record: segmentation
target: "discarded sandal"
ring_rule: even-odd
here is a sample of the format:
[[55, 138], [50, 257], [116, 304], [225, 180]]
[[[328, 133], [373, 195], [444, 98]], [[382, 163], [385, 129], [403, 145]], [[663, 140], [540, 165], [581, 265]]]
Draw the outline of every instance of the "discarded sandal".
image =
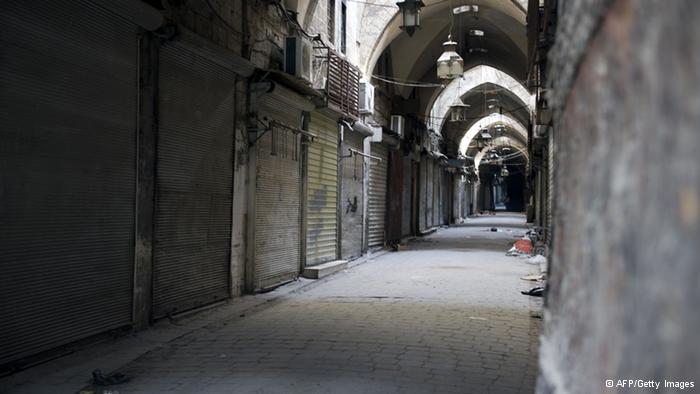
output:
[[108, 386], [121, 384], [129, 381], [128, 377], [122, 373], [114, 373], [110, 375], [105, 376], [100, 369], [97, 369], [92, 372], [93, 378], [93, 384], [100, 386]]
[[534, 287], [527, 291], [521, 291], [521, 294], [526, 295], [537, 297], [543, 297], [545, 289], [541, 286], [536, 286], [538, 287]]

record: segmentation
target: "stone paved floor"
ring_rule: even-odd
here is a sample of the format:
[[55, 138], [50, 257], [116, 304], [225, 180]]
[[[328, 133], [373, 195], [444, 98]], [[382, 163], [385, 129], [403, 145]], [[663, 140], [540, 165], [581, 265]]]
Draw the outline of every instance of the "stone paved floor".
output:
[[[132, 377], [132, 381], [114, 388], [121, 394], [169, 392], [194, 393], [526, 393], [534, 390], [540, 320], [530, 315], [541, 308], [537, 300], [518, 293], [532, 285], [518, 278], [537, 270], [518, 259], [503, 255], [517, 233], [523, 234], [522, 217], [477, 218], [464, 226], [445, 229], [411, 243], [406, 251], [386, 254], [367, 263], [356, 266], [311, 286], [305, 291], [274, 300], [242, 315], [209, 325], [145, 355], [120, 369]], [[485, 231], [492, 225], [499, 225], [500, 232]]]

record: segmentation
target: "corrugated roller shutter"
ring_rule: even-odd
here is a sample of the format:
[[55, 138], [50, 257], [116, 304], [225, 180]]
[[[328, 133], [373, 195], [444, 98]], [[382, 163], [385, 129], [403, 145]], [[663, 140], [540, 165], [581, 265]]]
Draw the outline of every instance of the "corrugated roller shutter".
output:
[[434, 161], [430, 159], [430, 171], [432, 178], [432, 215], [431, 228], [439, 225], [441, 213], [440, 212], [440, 187], [441, 183], [440, 180], [440, 174], [438, 164]]
[[183, 311], [228, 298], [229, 287], [232, 193], [234, 86], [234, 72], [188, 50], [187, 43], [174, 41], [163, 44], [160, 51], [159, 84], [159, 127], [157, 157], [155, 238], [154, 249], [154, 316], [159, 317]]
[[341, 217], [341, 258], [348, 259], [362, 255], [363, 219], [364, 167], [364, 158], [358, 155], [350, 156], [349, 148], [363, 152], [363, 137], [358, 133], [345, 130], [344, 135], [343, 149], [341, 151], [342, 173]]
[[307, 178], [306, 233], [306, 265], [314, 265], [336, 259], [337, 247], [338, 157], [338, 127], [336, 121], [318, 113], [312, 113], [309, 130], [317, 136], [308, 146]]
[[368, 246], [371, 248], [383, 247], [385, 239], [385, 224], [386, 214], [387, 192], [388, 152], [387, 147], [381, 144], [376, 143], [371, 145], [371, 154], [381, 159], [381, 162], [377, 160], [370, 160], [370, 170], [368, 212]]
[[452, 175], [442, 168], [442, 172], [444, 181], [442, 191], [443, 189], [443, 224], [447, 225], [450, 221], [451, 209], [451, 201], [454, 200], [451, 196], [454, 189], [452, 185]]
[[3, 1], [0, 6], [1, 69], [0, 162], [0, 253], [2, 261], [0, 280], [0, 365], [130, 323], [133, 273], [136, 165], [137, 29], [135, 25], [86, 1]]
[[[255, 267], [254, 280], [256, 289], [263, 289], [293, 279], [298, 275], [300, 267], [300, 196], [300, 170], [301, 144], [298, 136], [280, 127], [272, 127], [255, 145], [257, 159], [255, 203]], [[299, 128], [301, 112], [267, 94], [262, 100], [258, 117], [263, 118], [265, 123], [272, 121], [279, 122], [293, 128]]]
[[427, 165], [428, 162], [426, 158], [421, 158], [418, 169], [419, 177], [418, 193], [419, 199], [418, 213], [419, 219], [419, 228], [422, 232], [429, 227], [428, 222], [428, 189], [429, 189]]
[[402, 236], [407, 236], [411, 234], [411, 216], [413, 200], [412, 199], [412, 192], [413, 170], [412, 161], [409, 156], [402, 156], [403, 166], [402, 205]]
[[433, 225], [433, 221], [434, 185], [434, 169], [432, 160], [426, 159], [425, 163], [426, 167], [426, 229], [430, 229]]

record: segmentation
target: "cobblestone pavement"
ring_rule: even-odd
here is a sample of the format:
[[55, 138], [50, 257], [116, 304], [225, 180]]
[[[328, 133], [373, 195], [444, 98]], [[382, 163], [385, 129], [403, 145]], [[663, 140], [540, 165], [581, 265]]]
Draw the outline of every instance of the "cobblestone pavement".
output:
[[[208, 325], [143, 356], [122, 368], [133, 380], [115, 388], [120, 394], [169, 392], [192, 393], [526, 393], [534, 391], [540, 319], [530, 316], [541, 308], [536, 300], [518, 293], [532, 285], [518, 278], [537, 269], [517, 259], [503, 255], [518, 232], [523, 234], [522, 217], [475, 218], [469, 225], [444, 229], [409, 244], [408, 250], [386, 254], [314, 284], [303, 291], [277, 299], [244, 314]], [[496, 232], [487, 231], [491, 225], [514, 228]]]

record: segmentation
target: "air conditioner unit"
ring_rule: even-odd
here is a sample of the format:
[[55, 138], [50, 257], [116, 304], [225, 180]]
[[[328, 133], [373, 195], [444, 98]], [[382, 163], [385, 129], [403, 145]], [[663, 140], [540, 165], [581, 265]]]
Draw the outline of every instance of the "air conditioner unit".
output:
[[368, 81], [361, 81], [359, 85], [359, 112], [363, 114], [373, 114], [374, 110], [374, 86]]
[[400, 137], [398, 138], [403, 138], [404, 136], [404, 128], [405, 120], [403, 116], [401, 115], [391, 115], [391, 118], [390, 129]]
[[304, 37], [300, 36], [290, 36], [286, 38], [284, 55], [285, 57], [285, 72], [310, 83], [312, 83], [313, 55], [313, 47], [311, 41]]

